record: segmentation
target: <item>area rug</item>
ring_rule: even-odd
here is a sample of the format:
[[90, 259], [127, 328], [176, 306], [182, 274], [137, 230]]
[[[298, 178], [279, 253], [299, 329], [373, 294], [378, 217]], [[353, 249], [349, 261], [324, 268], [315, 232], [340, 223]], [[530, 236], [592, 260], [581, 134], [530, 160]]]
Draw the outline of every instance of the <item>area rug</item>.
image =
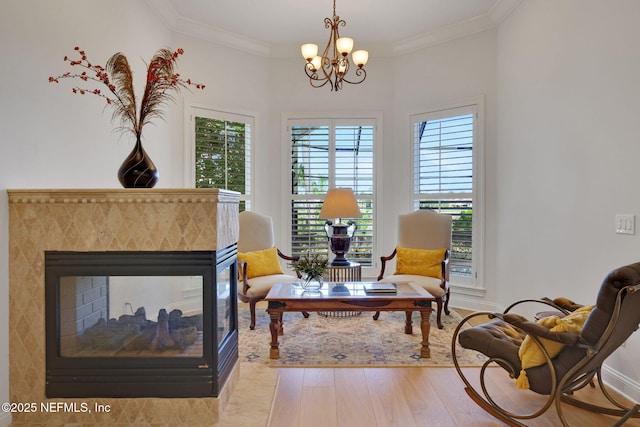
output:
[[[431, 316], [430, 344], [431, 358], [420, 358], [421, 339], [419, 311], [413, 313], [413, 335], [404, 334], [405, 312], [382, 312], [378, 321], [372, 319], [372, 312], [363, 312], [359, 315], [350, 317], [326, 317], [316, 313], [310, 313], [310, 317], [305, 319], [301, 313], [289, 312], [284, 314], [284, 335], [279, 337], [280, 359], [269, 359], [270, 337], [269, 325], [270, 319], [263, 309], [257, 308], [255, 330], [249, 330], [250, 314], [248, 308], [240, 306], [239, 313], [239, 352], [241, 362], [265, 364], [272, 367], [420, 367], [430, 366], [449, 367], [454, 366], [451, 354], [451, 341], [454, 330], [462, 318], [452, 309], [450, 315], [442, 315], [444, 329], [437, 329], [435, 311]], [[480, 366], [484, 359], [475, 352], [455, 350], [461, 366]]]

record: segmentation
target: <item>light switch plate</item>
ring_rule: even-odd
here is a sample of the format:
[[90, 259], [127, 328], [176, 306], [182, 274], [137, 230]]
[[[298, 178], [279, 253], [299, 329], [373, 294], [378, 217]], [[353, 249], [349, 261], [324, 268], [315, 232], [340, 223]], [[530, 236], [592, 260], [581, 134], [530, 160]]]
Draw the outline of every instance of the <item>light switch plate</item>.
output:
[[615, 218], [616, 234], [624, 234], [635, 235], [635, 215], [625, 214], [616, 214]]

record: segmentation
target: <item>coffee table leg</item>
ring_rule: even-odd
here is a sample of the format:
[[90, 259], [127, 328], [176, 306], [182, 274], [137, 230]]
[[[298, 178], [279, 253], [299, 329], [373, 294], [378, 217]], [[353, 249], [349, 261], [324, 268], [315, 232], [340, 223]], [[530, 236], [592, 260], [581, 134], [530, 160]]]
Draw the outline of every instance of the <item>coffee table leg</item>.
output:
[[273, 311], [269, 312], [271, 322], [270, 320], [271, 343], [269, 359], [279, 359], [279, 351], [278, 334], [281, 324], [280, 320], [281, 318], [281, 313]]
[[412, 311], [406, 311], [405, 313], [406, 317], [405, 326], [405, 334], [412, 334]]
[[422, 341], [421, 354], [421, 358], [430, 358], [429, 336], [430, 330], [430, 320], [431, 308], [424, 308], [420, 310], [421, 320]]
[[278, 326], [278, 335], [282, 336], [283, 334], [284, 336], [283, 323], [283, 313], [282, 311], [279, 315]]

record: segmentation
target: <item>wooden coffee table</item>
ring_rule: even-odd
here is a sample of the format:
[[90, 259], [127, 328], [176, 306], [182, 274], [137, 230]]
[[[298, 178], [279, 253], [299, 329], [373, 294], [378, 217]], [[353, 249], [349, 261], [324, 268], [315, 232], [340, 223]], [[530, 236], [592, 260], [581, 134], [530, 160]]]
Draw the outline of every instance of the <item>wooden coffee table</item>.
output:
[[365, 293], [362, 282], [334, 283], [325, 282], [321, 290], [316, 292], [306, 292], [294, 283], [279, 283], [274, 285], [265, 299], [268, 303], [267, 311], [270, 316], [271, 347], [270, 352], [270, 359], [279, 359], [279, 349], [278, 336], [284, 333], [282, 322], [283, 312], [318, 312], [358, 310], [363, 311], [406, 311], [405, 334], [412, 334], [412, 324], [411, 315], [413, 311], [419, 311], [421, 316], [420, 324], [422, 335], [422, 340], [420, 353], [422, 358], [430, 358], [429, 342], [430, 322], [429, 318], [432, 311], [432, 302], [437, 301], [435, 297], [421, 287], [411, 282], [398, 284], [396, 293]]

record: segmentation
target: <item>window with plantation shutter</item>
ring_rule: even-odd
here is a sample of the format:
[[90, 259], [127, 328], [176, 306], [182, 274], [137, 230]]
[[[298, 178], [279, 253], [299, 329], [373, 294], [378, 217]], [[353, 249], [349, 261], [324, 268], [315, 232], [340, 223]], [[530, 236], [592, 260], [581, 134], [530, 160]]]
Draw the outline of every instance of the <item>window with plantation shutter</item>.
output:
[[474, 209], [478, 203], [476, 170], [477, 132], [478, 111], [474, 105], [411, 116], [414, 147], [414, 204], [416, 209], [429, 209], [452, 216], [452, 244], [450, 261], [452, 282], [473, 284], [476, 277], [475, 248], [479, 247], [480, 235], [475, 224], [479, 223], [473, 216], [477, 214]]
[[250, 208], [251, 192], [251, 142], [253, 122], [252, 117], [201, 109], [194, 109], [192, 116], [194, 131], [194, 180], [196, 188], [218, 188], [240, 192], [240, 212]]
[[324, 226], [326, 220], [318, 218], [323, 199], [329, 188], [351, 187], [358, 200], [363, 217], [355, 220], [357, 226], [347, 258], [352, 261], [360, 262], [364, 267], [373, 265], [374, 205], [374, 157], [375, 119], [317, 119], [313, 120], [291, 119], [288, 123], [291, 154], [290, 158], [291, 166], [291, 251], [295, 256], [307, 252], [323, 253], [331, 258]]

